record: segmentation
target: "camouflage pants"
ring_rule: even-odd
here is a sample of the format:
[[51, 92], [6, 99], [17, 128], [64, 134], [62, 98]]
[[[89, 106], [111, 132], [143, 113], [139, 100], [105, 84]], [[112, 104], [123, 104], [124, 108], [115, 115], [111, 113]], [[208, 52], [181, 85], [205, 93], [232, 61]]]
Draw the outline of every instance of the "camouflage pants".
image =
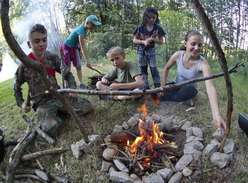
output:
[[[53, 99], [41, 102], [36, 110], [36, 112], [38, 116], [38, 120], [42, 130], [49, 133], [54, 132], [55, 132], [62, 123], [62, 122], [57, 113], [59, 112], [68, 113], [67, 109], [65, 107], [58, 99], [54, 98]], [[70, 98], [68, 99], [71, 104], [78, 115], [83, 115], [89, 113], [93, 110], [92, 104], [87, 99], [79, 97], [74, 97], [76, 98]]]

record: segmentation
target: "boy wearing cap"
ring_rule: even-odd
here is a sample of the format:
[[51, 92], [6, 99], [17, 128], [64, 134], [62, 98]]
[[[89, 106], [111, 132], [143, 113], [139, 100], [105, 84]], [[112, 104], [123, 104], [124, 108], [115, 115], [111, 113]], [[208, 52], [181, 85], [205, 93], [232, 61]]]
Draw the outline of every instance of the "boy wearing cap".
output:
[[86, 18], [86, 19], [81, 25], [73, 30], [69, 36], [65, 41], [65, 42], [61, 47], [61, 53], [63, 57], [64, 61], [69, 68], [71, 67], [71, 61], [73, 62], [73, 66], [75, 67], [77, 71], [77, 75], [79, 80], [79, 84], [80, 88], [87, 88], [87, 86], [82, 83], [82, 73], [81, 66], [80, 49], [86, 62], [86, 66], [90, 68], [91, 68], [91, 65], [87, 52], [84, 39], [85, 39], [87, 34], [88, 30], [94, 30], [97, 25], [101, 25], [101, 24], [98, 20], [98, 19], [95, 15], [91, 15]]

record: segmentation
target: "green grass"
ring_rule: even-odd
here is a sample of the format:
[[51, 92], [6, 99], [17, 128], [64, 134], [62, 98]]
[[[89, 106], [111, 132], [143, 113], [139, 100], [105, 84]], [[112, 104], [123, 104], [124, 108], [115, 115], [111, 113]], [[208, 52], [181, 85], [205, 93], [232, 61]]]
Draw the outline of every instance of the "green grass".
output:
[[[42, 165], [50, 171], [62, 176], [69, 177], [70, 181], [77, 182], [99, 182], [97, 178], [101, 174], [100, 170], [102, 161], [100, 157], [105, 148], [103, 139], [112, 132], [114, 125], [121, 124], [132, 116], [136, 111], [140, 104], [126, 103], [107, 101], [100, 100], [98, 96], [90, 95], [82, 95], [91, 101], [94, 107], [94, 111], [90, 114], [81, 118], [84, 123], [86, 132], [90, 135], [95, 134], [100, 135], [100, 140], [96, 142], [90, 153], [85, 154], [79, 159], [75, 159], [72, 155], [71, 151], [67, 151], [63, 156], [65, 160], [66, 167], [61, 167], [61, 165], [59, 170], [56, 165], [60, 165], [60, 155], [45, 156], [39, 159]], [[247, 95], [248, 87], [247, 78], [241, 73], [233, 73], [231, 76], [233, 91], [233, 111], [231, 129], [229, 137], [235, 139], [237, 150], [234, 155], [234, 159], [227, 168], [220, 170], [214, 167], [207, 160], [203, 162], [203, 177], [207, 180], [219, 181], [220, 180], [229, 180], [237, 183], [247, 181], [248, 174], [246, 170], [248, 166], [247, 155], [248, 148], [247, 143], [247, 138], [242, 130], [238, 126], [238, 114], [241, 113], [248, 116], [247, 101]], [[20, 108], [16, 106], [15, 100], [13, 96], [13, 79], [0, 83], [0, 127], [4, 132], [5, 136], [5, 140], [16, 139], [23, 137], [28, 129], [28, 125], [22, 118], [23, 113]], [[176, 114], [190, 121], [195, 125], [200, 127], [204, 130], [205, 140], [204, 144], [210, 142], [211, 136], [215, 130], [213, 125], [210, 107], [206, 94], [205, 85], [202, 81], [199, 86], [202, 90], [202, 95], [198, 95], [196, 102], [196, 113], [192, 114], [186, 113], [182, 110], [178, 110]], [[65, 124], [61, 129], [61, 133], [56, 139], [56, 144], [50, 145], [42, 141], [38, 141], [28, 149], [31, 152], [57, 147], [70, 148], [70, 145], [83, 138], [77, 126], [69, 116], [64, 116], [63, 120]], [[224, 119], [226, 118], [227, 104], [227, 95], [224, 77], [214, 79], [214, 83], [218, 94], [220, 111]], [[112, 67], [109, 61], [104, 57], [102, 60], [92, 61], [98, 65], [93, 67], [95, 68], [105, 74]], [[87, 68], [83, 67], [83, 75], [84, 83], [88, 82], [87, 77], [99, 74]], [[127, 57], [127, 61], [131, 60], [136, 62], [136, 55], [131, 52]], [[170, 76], [169, 80], [172, 81], [177, 72], [174, 67], [170, 72]], [[9, 155], [1, 165], [2, 172], [5, 172]], [[37, 122], [35, 113], [33, 111], [27, 114], [34, 122]], [[23, 88], [24, 98], [26, 98], [27, 88], [25, 84]], [[149, 112], [155, 111], [156, 107], [152, 106], [148, 106]], [[151, 85], [152, 83], [151, 76], [149, 72], [149, 79]], [[159, 72], [162, 73], [163, 67], [159, 67]], [[220, 72], [217, 68], [213, 73]], [[61, 83], [61, 78], [58, 78], [58, 82]], [[8, 153], [13, 149], [10, 146]], [[72, 69], [74, 75], [76, 70]], [[108, 180], [100, 182], [109, 182]]]

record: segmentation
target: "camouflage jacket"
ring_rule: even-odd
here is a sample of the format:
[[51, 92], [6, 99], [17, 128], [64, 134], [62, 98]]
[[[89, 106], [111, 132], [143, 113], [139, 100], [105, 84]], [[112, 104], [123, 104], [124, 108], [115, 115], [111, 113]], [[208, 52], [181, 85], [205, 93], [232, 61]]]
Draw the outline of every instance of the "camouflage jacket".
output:
[[[30, 95], [33, 96], [44, 93], [47, 89], [43, 83], [42, 78], [38, 72], [32, 69], [27, 67], [23, 64], [20, 64], [15, 74], [14, 93], [15, 98], [18, 106], [21, 107], [21, 106], [24, 101], [21, 86], [26, 82], [27, 82], [29, 89]], [[52, 69], [61, 74], [61, 60], [57, 54], [46, 51], [42, 60], [47, 68], [48, 68]], [[76, 88], [76, 83], [74, 77], [67, 66], [62, 61], [62, 66], [64, 69], [64, 77], [65, 79], [68, 83], [70, 88]], [[48, 100], [52, 98], [53, 97], [52, 95], [48, 93], [48, 94], [38, 96], [32, 100], [34, 110], [38, 105], [39, 101], [41, 101], [41, 99], [47, 98]], [[56, 78], [55, 78], [50, 74], [48, 72], [48, 79], [50, 80], [51, 84], [55, 89], [59, 89], [60, 87], [57, 82]]]

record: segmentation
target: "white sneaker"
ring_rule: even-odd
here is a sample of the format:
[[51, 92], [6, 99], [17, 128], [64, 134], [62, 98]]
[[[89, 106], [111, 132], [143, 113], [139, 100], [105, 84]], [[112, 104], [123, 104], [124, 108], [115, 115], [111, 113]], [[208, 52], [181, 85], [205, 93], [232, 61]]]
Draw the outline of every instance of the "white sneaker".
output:
[[184, 101], [180, 102], [181, 105], [188, 105], [192, 107], [196, 106], [195, 105], [194, 98]]

